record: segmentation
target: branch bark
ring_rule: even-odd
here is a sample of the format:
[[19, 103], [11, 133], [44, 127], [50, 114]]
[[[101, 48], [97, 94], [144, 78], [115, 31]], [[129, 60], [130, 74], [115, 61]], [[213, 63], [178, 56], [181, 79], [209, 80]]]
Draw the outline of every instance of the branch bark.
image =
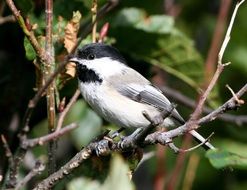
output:
[[[43, 75], [46, 83], [47, 81], [54, 71], [55, 67], [53, 45], [52, 28], [53, 30], [53, 0], [46, 0], [45, 3], [46, 7], [45, 11], [46, 19], [46, 28], [45, 45], [45, 49], [47, 56], [47, 61], [44, 65]], [[47, 107], [48, 125], [48, 129], [49, 133], [51, 133], [56, 130], [55, 129], [56, 116], [55, 103], [55, 80], [52, 80], [51, 84], [48, 87], [46, 91]], [[56, 140], [53, 140], [49, 142], [48, 147], [48, 174], [49, 174], [53, 173], [56, 169], [56, 157], [55, 159], [56, 151]]]

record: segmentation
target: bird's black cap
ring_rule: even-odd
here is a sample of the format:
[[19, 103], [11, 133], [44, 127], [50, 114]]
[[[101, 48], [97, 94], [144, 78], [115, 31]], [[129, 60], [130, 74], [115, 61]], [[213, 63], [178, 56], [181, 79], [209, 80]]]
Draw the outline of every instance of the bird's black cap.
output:
[[89, 59], [87, 60], [94, 59], [108, 57], [112, 59], [113, 60], [115, 60], [125, 64], [126, 62], [124, 58], [117, 49], [112, 46], [106, 44], [100, 43], [90, 43], [92, 44], [88, 44], [81, 48], [77, 50], [76, 56], [81, 59]]

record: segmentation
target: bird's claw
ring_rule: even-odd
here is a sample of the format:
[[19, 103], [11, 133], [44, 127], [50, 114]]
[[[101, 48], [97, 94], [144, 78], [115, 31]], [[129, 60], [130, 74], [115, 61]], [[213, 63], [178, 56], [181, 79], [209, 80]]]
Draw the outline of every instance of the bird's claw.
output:
[[108, 155], [110, 151], [109, 144], [109, 140], [105, 139], [104, 139], [100, 141], [99, 141], [96, 146], [95, 149], [96, 154], [97, 156], [101, 156]]

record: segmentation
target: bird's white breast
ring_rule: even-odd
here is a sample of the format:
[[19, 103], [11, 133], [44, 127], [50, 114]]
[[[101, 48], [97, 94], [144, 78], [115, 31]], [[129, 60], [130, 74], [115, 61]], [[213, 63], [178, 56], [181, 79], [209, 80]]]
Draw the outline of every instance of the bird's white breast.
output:
[[[81, 92], [84, 98], [95, 111], [105, 119], [110, 122], [122, 127], [126, 127], [129, 128], [134, 127], [136, 128], [141, 127], [145, 127], [151, 123], [143, 116], [142, 112], [145, 111], [152, 117], [153, 117], [159, 114], [159, 111], [155, 107], [145, 104], [139, 103], [128, 98], [118, 93], [116, 90], [112, 89], [108, 86], [107, 87], [104, 82], [102, 84], [88, 83], [81, 83], [79, 84]], [[168, 118], [165, 121], [167, 126], [171, 122]]]

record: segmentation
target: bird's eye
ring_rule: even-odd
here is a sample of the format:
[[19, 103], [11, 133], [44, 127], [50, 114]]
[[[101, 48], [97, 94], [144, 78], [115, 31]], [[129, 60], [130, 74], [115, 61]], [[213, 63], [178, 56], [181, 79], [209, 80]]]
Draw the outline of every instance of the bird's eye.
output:
[[95, 55], [93, 54], [89, 54], [87, 57], [88, 60], [93, 60], [95, 57]]

